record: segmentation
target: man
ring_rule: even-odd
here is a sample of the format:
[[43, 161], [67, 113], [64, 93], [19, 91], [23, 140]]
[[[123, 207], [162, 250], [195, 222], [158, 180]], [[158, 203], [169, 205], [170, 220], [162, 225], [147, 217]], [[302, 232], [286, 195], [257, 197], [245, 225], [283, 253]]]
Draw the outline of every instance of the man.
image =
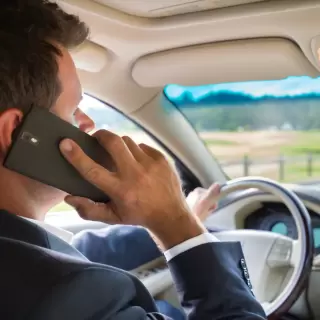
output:
[[[0, 319], [114, 319], [169, 319], [158, 313], [153, 300], [140, 281], [128, 273], [119, 269], [89, 262], [79, 252], [51, 233], [43, 222], [46, 212], [63, 199], [77, 210], [82, 217], [109, 223], [139, 225], [148, 229], [158, 241], [167, 260], [183, 306], [189, 319], [195, 320], [243, 318], [248, 319], [262, 319], [266, 316], [250, 290], [250, 283], [245, 272], [245, 263], [239, 243], [220, 243], [208, 233], [200, 222], [190, 211], [185, 201], [177, 175], [161, 153], [145, 145], [137, 145], [128, 137], [121, 138], [107, 131], [99, 131], [95, 135], [98, 141], [113, 157], [117, 171], [113, 174], [91, 161], [72, 140], [64, 140], [60, 147], [63, 155], [83, 177], [109, 195], [112, 201], [108, 204], [94, 203], [87, 199], [70, 196], [59, 190], [27, 178], [0, 166], [0, 231], [1, 279], [0, 294], [1, 298]], [[14, 130], [22, 120], [25, 112], [34, 104], [46, 108], [68, 122], [77, 124], [80, 130], [87, 131], [92, 127], [92, 121], [77, 108], [81, 95], [81, 88], [74, 64], [68, 50], [84, 41], [89, 33], [86, 26], [75, 17], [64, 13], [57, 5], [44, 0], [8, 0], [1, 3], [0, 36], [0, 87], [0, 157], [3, 162], [11, 143]]]

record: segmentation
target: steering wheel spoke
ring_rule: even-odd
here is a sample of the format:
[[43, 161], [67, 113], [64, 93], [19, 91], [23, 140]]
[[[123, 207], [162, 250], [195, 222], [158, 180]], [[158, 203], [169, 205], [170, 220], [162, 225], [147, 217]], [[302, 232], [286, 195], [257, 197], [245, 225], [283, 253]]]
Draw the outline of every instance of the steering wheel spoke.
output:
[[[300, 249], [296, 246], [295, 245], [295, 241], [287, 237], [281, 236], [277, 236], [272, 246], [267, 258], [267, 262], [268, 266], [272, 268], [287, 267], [291, 267], [295, 265], [296, 265], [297, 260], [292, 260], [293, 251], [294, 253], [295, 251], [295, 255], [298, 259], [299, 257], [299, 251]], [[295, 264], [292, 264], [293, 261], [295, 261]]]

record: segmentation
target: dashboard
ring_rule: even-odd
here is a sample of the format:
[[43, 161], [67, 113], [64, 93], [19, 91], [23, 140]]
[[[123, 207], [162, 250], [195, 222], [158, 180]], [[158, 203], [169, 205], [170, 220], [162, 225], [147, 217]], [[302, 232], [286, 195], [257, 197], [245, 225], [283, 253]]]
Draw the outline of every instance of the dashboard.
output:
[[[269, 231], [281, 234], [297, 240], [297, 230], [293, 219], [289, 211], [285, 205], [281, 203], [273, 202], [263, 202], [262, 207], [255, 211], [245, 218], [244, 223], [244, 228], [249, 229]], [[320, 254], [320, 216], [316, 213], [309, 209], [309, 213], [312, 221], [312, 224], [314, 239], [315, 255]]]

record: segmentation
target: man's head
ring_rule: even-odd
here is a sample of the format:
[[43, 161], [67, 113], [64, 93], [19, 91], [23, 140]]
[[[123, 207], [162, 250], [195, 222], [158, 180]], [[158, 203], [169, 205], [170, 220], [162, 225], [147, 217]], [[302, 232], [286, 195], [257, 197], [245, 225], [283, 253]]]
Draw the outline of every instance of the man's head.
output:
[[[25, 113], [33, 104], [48, 109], [68, 122], [77, 124], [81, 130], [86, 131], [92, 130], [94, 126], [93, 121], [80, 111], [78, 107], [82, 97], [82, 90], [73, 61], [68, 51], [84, 42], [88, 35], [88, 27], [75, 16], [65, 13], [57, 4], [44, 0], [3, 0], [0, 6], [0, 142], [0, 158], [1, 164], [10, 146], [13, 131], [21, 121]], [[63, 200], [64, 193], [10, 171], [0, 165], [0, 208], [10, 210], [17, 214], [42, 218], [46, 210]], [[12, 196], [9, 204], [8, 202], [8, 194]], [[4, 190], [4, 186], [9, 189], [7, 194]], [[23, 208], [17, 203], [23, 201]]]

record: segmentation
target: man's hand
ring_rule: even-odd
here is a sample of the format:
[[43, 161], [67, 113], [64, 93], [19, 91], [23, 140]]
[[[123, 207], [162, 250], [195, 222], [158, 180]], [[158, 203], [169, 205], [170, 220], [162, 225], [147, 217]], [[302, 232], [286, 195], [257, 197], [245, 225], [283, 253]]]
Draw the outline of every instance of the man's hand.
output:
[[112, 157], [116, 166], [116, 172], [111, 172], [96, 163], [85, 154], [77, 144], [70, 140], [63, 140], [60, 146], [61, 151], [66, 158], [78, 171], [84, 178], [107, 194], [111, 200], [108, 204], [95, 203], [87, 199], [70, 196], [66, 197], [65, 201], [76, 209], [81, 217], [91, 220], [95, 220], [107, 223], [140, 225], [150, 230], [161, 242], [163, 249], [168, 249], [186, 240], [205, 232], [204, 228], [196, 217], [192, 215], [184, 198], [179, 179], [174, 169], [162, 153], [144, 144], [137, 145], [130, 137], [120, 137], [106, 130], [100, 130], [93, 135]]
[[186, 200], [192, 212], [203, 222], [216, 207], [218, 197], [220, 193], [220, 184], [213, 184], [207, 189], [201, 188], [197, 188], [189, 193]]
[[[217, 206], [217, 199], [220, 193], [220, 184], [213, 184], [207, 189], [198, 187], [189, 193], [186, 199], [188, 205], [191, 211], [199, 220], [203, 222]], [[161, 244], [157, 238], [150, 232], [150, 235], [155, 243], [161, 248]]]

